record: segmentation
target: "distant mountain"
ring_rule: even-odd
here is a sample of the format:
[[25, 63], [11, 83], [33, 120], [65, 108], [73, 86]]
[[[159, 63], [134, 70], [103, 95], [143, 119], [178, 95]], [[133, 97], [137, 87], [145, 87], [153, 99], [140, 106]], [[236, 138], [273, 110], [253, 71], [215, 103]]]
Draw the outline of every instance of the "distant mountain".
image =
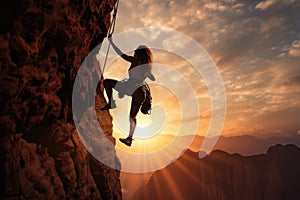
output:
[[286, 137], [281, 137], [277, 136], [277, 137], [275, 136], [267, 138], [264, 140], [271, 142], [273, 144], [294, 144], [298, 146], [299, 148], [300, 146], [300, 135], [292, 135], [294, 136]]
[[269, 148], [266, 154], [245, 157], [238, 154], [229, 154], [223, 151], [218, 150], [213, 152], [203, 159], [199, 159], [198, 153], [188, 150], [177, 160], [165, 168], [154, 173], [148, 182], [137, 191], [133, 199], [136, 200], [145, 199], [143, 200], [152, 199], [162, 200], [169, 199], [198, 199], [213, 200], [217, 199], [230, 200], [258, 200], [263, 199], [267, 200], [286, 199], [300, 199], [300, 149], [294, 145], [277, 145]]
[[[288, 137], [275, 137], [275, 136], [267, 138], [262, 139], [254, 137], [255, 136], [246, 135], [242, 135], [240, 136], [230, 136], [226, 137], [224, 136], [220, 136], [216, 144], [212, 150], [221, 150], [225, 151], [229, 153], [237, 153], [245, 156], [254, 155], [265, 153], [270, 146], [278, 144], [294, 144], [299, 147], [300, 147], [300, 136], [297, 135]], [[189, 149], [195, 152], [199, 151], [204, 138], [203, 136], [195, 136], [193, 143], [190, 145]], [[192, 137], [190, 136], [183, 136], [186, 137]], [[207, 139], [210, 140], [212, 139]]]
[[[236, 153], [240, 154], [244, 156], [256, 155], [266, 153], [269, 147], [276, 144], [294, 144], [300, 146], [300, 136], [286, 137], [272, 137], [261, 139], [248, 135], [242, 135], [240, 136], [230, 136], [226, 137], [221, 135], [213, 149], [214, 150], [221, 150], [227, 152], [231, 154]], [[144, 174], [138, 174], [126, 173], [122, 172], [120, 178], [121, 180], [123, 199], [127, 200], [132, 199], [133, 195], [135, 194], [136, 190], [148, 181], [153, 173], [152, 172]], [[187, 136], [181, 136], [181, 141], [185, 142], [191, 140], [191, 136], [195, 138], [189, 148], [192, 152], [198, 152], [205, 137], [196, 135], [196, 136], [189, 135]], [[164, 141], [170, 141], [175, 137], [172, 135], [158, 135]]]
[[[259, 139], [253, 136], [247, 135], [243, 135], [241, 136], [232, 136], [230, 137], [220, 136], [216, 144], [212, 150], [221, 150], [225, 151], [229, 153], [238, 153], [242, 155], [248, 156], [249, 155], [255, 155], [259, 154], [264, 153], [267, 151], [268, 147], [277, 143], [272, 141]], [[194, 140], [189, 149], [195, 152], [198, 152], [204, 139], [204, 137], [200, 136], [195, 136]], [[189, 136], [183, 136], [186, 137], [191, 137]], [[211, 140], [213, 139], [209, 139], [207, 140]]]

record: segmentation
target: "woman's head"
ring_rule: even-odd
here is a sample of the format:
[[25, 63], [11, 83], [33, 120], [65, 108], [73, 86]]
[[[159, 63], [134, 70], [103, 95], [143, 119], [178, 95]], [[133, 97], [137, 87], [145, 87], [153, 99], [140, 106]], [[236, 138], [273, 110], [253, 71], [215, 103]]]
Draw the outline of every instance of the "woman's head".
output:
[[151, 51], [148, 47], [144, 45], [140, 45], [135, 51], [134, 54], [135, 59], [136, 57], [138, 70], [135, 67], [135, 73], [136, 71], [138, 75], [137, 75], [138, 77], [147, 78], [147, 77], [154, 81], [155, 79], [155, 78], [152, 73], [152, 55]]
[[134, 57], [139, 61], [139, 64], [148, 64], [152, 63], [152, 55], [151, 51], [148, 47], [144, 45], [140, 45], [135, 51], [134, 53]]

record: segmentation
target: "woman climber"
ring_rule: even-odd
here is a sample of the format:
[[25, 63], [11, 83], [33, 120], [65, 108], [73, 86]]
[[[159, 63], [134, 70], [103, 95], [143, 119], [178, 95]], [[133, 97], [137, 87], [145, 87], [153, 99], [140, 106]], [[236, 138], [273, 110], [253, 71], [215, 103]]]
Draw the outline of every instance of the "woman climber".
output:
[[121, 98], [125, 95], [132, 96], [129, 121], [130, 121], [130, 127], [129, 136], [126, 138], [120, 138], [119, 140], [127, 146], [131, 146], [133, 136], [136, 125], [136, 116], [141, 106], [146, 98], [145, 83], [145, 79], [148, 78], [154, 82], [155, 78], [152, 73], [152, 65], [151, 67], [152, 59], [152, 54], [149, 48], [141, 44], [134, 52], [134, 56], [130, 56], [125, 54], [113, 43], [111, 35], [109, 35], [108, 38], [112, 46], [118, 55], [119, 55], [125, 60], [131, 63], [130, 67], [128, 71], [129, 75], [129, 79], [121, 81], [119, 81], [112, 79], [105, 79], [103, 84], [108, 97], [108, 104], [104, 106], [101, 110], [106, 110], [116, 108], [116, 105], [112, 95], [112, 88], [119, 92], [119, 97]]

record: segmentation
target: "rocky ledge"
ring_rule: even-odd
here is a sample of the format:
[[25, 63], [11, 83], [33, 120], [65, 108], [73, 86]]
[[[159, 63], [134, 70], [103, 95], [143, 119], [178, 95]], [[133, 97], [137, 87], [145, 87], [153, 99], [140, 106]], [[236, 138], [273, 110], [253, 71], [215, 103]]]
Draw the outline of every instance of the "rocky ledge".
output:
[[[9, 199], [121, 199], [121, 188], [119, 178], [119, 172], [104, 165], [90, 155], [79, 138], [73, 122], [72, 109], [72, 89], [75, 77], [81, 63], [91, 50], [106, 37], [110, 22], [110, 13], [116, 0], [78, 0], [74, 1], [64, 0], [12, 0], [1, 2], [0, 22], [0, 60], [1, 92], [0, 103], [1, 107], [0, 120], [1, 139], [0, 146], [0, 198]], [[111, 117], [108, 112], [97, 113], [105, 135], [113, 142]], [[115, 152], [111, 152], [102, 155], [109, 159], [113, 159], [118, 163]], [[104, 104], [105, 100], [100, 90], [98, 100], [100, 104]], [[97, 73], [91, 69], [86, 75], [91, 75]]]

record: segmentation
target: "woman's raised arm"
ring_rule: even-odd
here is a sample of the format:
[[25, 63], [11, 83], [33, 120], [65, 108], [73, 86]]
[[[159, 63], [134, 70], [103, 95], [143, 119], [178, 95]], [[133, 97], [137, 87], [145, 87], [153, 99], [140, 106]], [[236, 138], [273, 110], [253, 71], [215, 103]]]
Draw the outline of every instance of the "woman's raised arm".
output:
[[133, 56], [130, 56], [124, 53], [116, 46], [112, 40], [111, 34], [110, 36], [109, 34], [108, 39], [110, 42], [113, 48], [116, 52], [118, 55], [119, 55], [125, 60], [132, 63], [136, 60], [135, 59]]

